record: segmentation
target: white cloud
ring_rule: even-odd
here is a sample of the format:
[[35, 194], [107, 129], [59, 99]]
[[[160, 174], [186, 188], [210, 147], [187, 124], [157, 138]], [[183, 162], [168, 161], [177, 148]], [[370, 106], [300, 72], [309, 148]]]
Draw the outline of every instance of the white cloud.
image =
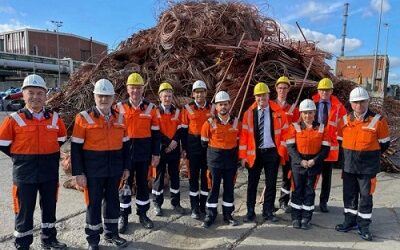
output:
[[389, 57], [390, 67], [393, 68], [399, 67], [400, 65], [400, 57], [390, 56]]
[[321, 3], [317, 1], [311, 1], [300, 4], [293, 7], [291, 13], [282, 20], [285, 22], [296, 21], [302, 18], [308, 17], [312, 21], [316, 21], [327, 18], [333, 13], [337, 12], [338, 10], [342, 9], [343, 5], [341, 1], [327, 4], [325, 3]]
[[30, 26], [23, 24], [19, 21], [14, 19], [12, 19], [7, 23], [0, 23], [0, 32], [4, 32], [19, 29], [26, 28], [30, 27]]
[[384, 13], [390, 10], [391, 8], [391, 4], [390, 6], [389, 0], [371, 0], [370, 3], [371, 8], [379, 13], [381, 9], [381, 2], [382, 4], [382, 12]]
[[393, 72], [389, 72], [388, 82], [392, 85], [395, 84], [400, 84], [400, 77], [399, 73], [395, 72], [391, 73]]
[[[316, 42], [318, 43], [318, 47], [331, 53], [336, 54], [340, 54], [341, 48], [342, 38], [336, 36], [332, 34], [326, 34], [316, 31], [311, 30], [306, 28], [301, 28], [307, 40]], [[290, 38], [303, 41], [303, 37], [297, 27], [287, 24], [282, 24], [283, 28], [288, 32]], [[351, 51], [361, 47], [362, 41], [358, 39], [354, 38], [346, 38], [345, 45], [345, 52]]]
[[16, 13], [15, 9], [9, 6], [4, 6], [6, 7], [2, 6], [4, 7], [0, 7], [0, 13], [7, 14], [12, 14]]

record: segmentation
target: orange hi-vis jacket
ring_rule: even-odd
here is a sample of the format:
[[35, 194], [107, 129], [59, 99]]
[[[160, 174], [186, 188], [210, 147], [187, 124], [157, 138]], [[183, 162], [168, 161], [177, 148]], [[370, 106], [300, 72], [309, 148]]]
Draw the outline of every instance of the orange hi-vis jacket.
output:
[[124, 114], [125, 121], [127, 128], [127, 134], [131, 141], [131, 146], [132, 160], [135, 162], [149, 161], [151, 159], [151, 155], [160, 155], [160, 139], [161, 141], [159, 120], [158, 116], [156, 106], [148, 101], [143, 99], [138, 108], [133, 107], [129, 100], [117, 103], [117, 112]]
[[71, 155], [72, 173], [74, 176], [84, 174], [88, 177], [107, 177], [118, 176], [122, 174], [123, 169], [129, 169], [129, 138], [127, 135], [123, 114], [118, 114], [112, 109], [108, 123], [95, 106], [87, 111], [83, 111], [76, 115], [74, 127], [71, 142]]
[[0, 149], [4, 152], [12, 157], [14, 166], [13, 171], [13, 181], [23, 183], [39, 183], [58, 179], [58, 174], [60, 154], [60, 145], [66, 141], [67, 133], [63, 120], [59, 119], [58, 113], [45, 109], [43, 111], [43, 117], [39, 119], [34, 118], [32, 114], [28, 109], [24, 108], [7, 116], [0, 127]]
[[[347, 112], [344, 106], [337, 97], [331, 95], [330, 99], [331, 107], [331, 108], [328, 115], [328, 122], [327, 126], [330, 138], [331, 147], [330, 148], [329, 154], [325, 161], [337, 161], [339, 157], [339, 144], [337, 140], [337, 126], [340, 119], [347, 114]], [[319, 94], [315, 94], [312, 98], [318, 108], [320, 98]]]
[[314, 155], [320, 152], [322, 146], [330, 146], [330, 141], [327, 128], [325, 128], [324, 124], [319, 124], [318, 126], [313, 124], [313, 128], [306, 128], [304, 122], [298, 123], [292, 123], [289, 127], [287, 135], [286, 144], [287, 146], [292, 144], [296, 144], [296, 148], [299, 153], [305, 155]]
[[[239, 159], [246, 159], [249, 167], [253, 167], [255, 162], [257, 145], [256, 144], [255, 124], [258, 124], [258, 121], [256, 121], [254, 113], [257, 112], [257, 104], [255, 101], [244, 114], [243, 117], [242, 128], [240, 136], [239, 151]], [[286, 151], [285, 146], [286, 148], [285, 138], [288, 127], [288, 122], [287, 117], [285, 113], [275, 102], [269, 101], [269, 106], [271, 118], [271, 136], [273, 139], [279, 155], [280, 155], [280, 163], [285, 164]]]
[[236, 119], [231, 116], [227, 124], [223, 124], [219, 118], [210, 118], [203, 124], [201, 132], [201, 140], [203, 145], [206, 145], [211, 148], [220, 149], [228, 149], [226, 150], [237, 148], [240, 132], [241, 123]]
[[238, 119], [233, 117], [230, 117], [227, 123], [223, 123], [218, 116], [214, 118], [209, 118], [203, 125], [201, 133], [201, 142], [203, 147], [207, 149], [207, 161], [208, 167], [216, 168], [229, 169], [236, 168], [238, 155], [237, 151], [241, 125]]
[[198, 107], [194, 101], [185, 105], [182, 111], [182, 128], [184, 129], [182, 143], [183, 149], [187, 151], [189, 154], [194, 153], [194, 154], [203, 152], [204, 151], [201, 145], [201, 141], [200, 137], [201, 131], [203, 125], [211, 115], [211, 105], [207, 102], [204, 108]]
[[378, 173], [380, 170], [380, 155], [390, 146], [390, 139], [389, 130], [386, 118], [369, 110], [368, 110], [363, 119], [364, 120], [357, 120], [352, 113], [345, 116], [341, 119], [338, 125], [338, 135], [337, 139], [342, 142], [341, 144], [344, 151], [344, 171], [349, 173], [358, 174], [369, 174], [373, 175]]
[[[284, 106], [280, 106], [277, 100], [274, 100], [273, 102], [284, 111], [286, 115], [288, 120], [288, 124], [299, 121], [300, 117], [300, 113], [298, 107], [295, 106], [295, 104], [290, 104], [286, 102]], [[284, 146], [282, 149], [284, 153], [285, 157], [284, 157], [286, 162], [287, 161], [289, 160], [289, 156], [286, 148]]]
[[157, 110], [157, 114], [159, 118], [160, 129], [161, 135], [161, 152], [163, 152], [170, 144], [172, 140], [175, 140], [178, 144], [176, 148], [172, 151], [167, 154], [173, 156], [180, 157], [180, 146], [182, 135], [182, 114], [181, 110], [172, 105], [169, 112], [167, 114], [162, 106], [163, 105], [159, 105]]

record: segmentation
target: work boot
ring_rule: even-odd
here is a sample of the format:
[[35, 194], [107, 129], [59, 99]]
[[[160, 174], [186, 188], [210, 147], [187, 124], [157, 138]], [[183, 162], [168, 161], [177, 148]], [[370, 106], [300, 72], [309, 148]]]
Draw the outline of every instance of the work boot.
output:
[[191, 214], [191, 218], [196, 219], [196, 220], [200, 219], [200, 214], [198, 209], [196, 208], [197, 209], [193, 209]]
[[140, 214], [142, 215], [139, 215], [139, 220], [142, 226], [147, 229], [150, 229], [154, 227], [154, 225], [151, 219], [146, 216], [148, 215], [144, 214]]
[[231, 226], [235, 226], [239, 225], [239, 222], [235, 219], [233, 218], [231, 214], [226, 214], [223, 219], [225, 223], [231, 225]]
[[203, 228], [208, 228], [213, 224], [214, 220], [210, 215], [206, 215], [206, 216], [202, 225]]
[[356, 230], [357, 228], [357, 224], [349, 224], [345, 222], [343, 224], [339, 224], [335, 226], [335, 230], [339, 232], [347, 232], [352, 230]]
[[173, 207], [173, 210], [177, 212], [177, 213], [181, 215], [185, 215], [186, 213], [185, 209], [180, 205], [178, 203], [178, 205]]
[[311, 224], [309, 219], [302, 219], [301, 222], [301, 229], [305, 230], [309, 230], [311, 228]]
[[123, 234], [124, 233], [126, 232], [128, 225], [128, 215], [122, 215], [119, 217], [118, 224], [118, 229], [119, 233]]
[[319, 207], [321, 212], [323, 213], [327, 213], [329, 212], [327, 203], [325, 202], [320, 202], [320, 203]]
[[298, 229], [302, 228], [301, 227], [301, 221], [299, 220], [293, 220], [292, 223], [293, 228]]
[[372, 241], [373, 239], [372, 235], [369, 230], [369, 228], [362, 228], [358, 227], [358, 233], [361, 237], [364, 240], [368, 241]]
[[256, 218], [256, 216], [254, 208], [247, 208], [247, 213], [243, 220], [243, 222], [247, 223], [252, 222], [254, 222]]
[[99, 250], [99, 246], [97, 245], [89, 245], [88, 248], [88, 250]]
[[281, 203], [280, 206], [280, 210], [281, 208], [284, 212], [285, 213], [291, 213], [291, 207], [287, 205], [289, 204], [286, 203]]
[[158, 216], [163, 216], [163, 212], [161, 206], [155, 203], [154, 206], [155, 215]]
[[114, 245], [119, 248], [123, 248], [127, 246], [128, 245], [128, 241], [123, 238], [122, 238], [118, 235], [105, 235], [104, 239], [108, 242], [113, 244]]
[[64, 243], [60, 242], [56, 239], [49, 241], [43, 241], [42, 239], [41, 245], [42, 249], [49, 250], [55, 249], [64, 250], [62, 249], [67, 249], [67, 245]]
[[263, 216], [262, 214], [264, 221], [268, 221], [269, 220], [274, 223], [279, 221], [278, 217], [277, 217], [272, 213], [263, 213]]

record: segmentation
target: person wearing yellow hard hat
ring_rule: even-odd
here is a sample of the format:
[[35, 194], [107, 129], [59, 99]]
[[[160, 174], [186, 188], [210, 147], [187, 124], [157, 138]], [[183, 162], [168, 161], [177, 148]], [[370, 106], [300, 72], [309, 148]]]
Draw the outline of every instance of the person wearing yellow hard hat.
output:
[[[126, 184], [132, 189], [133, 177], [135, 175], [137, 188], [136, 201], [137, 213], [139, 216], [139, 220], [144, 228], [153, 228], [153, 222], [148, 218], [147, 213], [150, 207], [150, 202], [147, 181], [149, 166], [157, 166], [159, 162], [161, 136], [160, 131], [159, 119], [157, 114], [156, 105], [147, 100], [143, 97], [144, 87], [144, 81], [141, 75], [135, 72], [129, 75], [126, 84], [129, 97], [127, 100], [117, 103], [118, 112], [123, 113], [126, 121], [127, 130], [131, 145], [130, 150], [132, 160], [131, 171], [132, 173], [128, 179]], [[132, 212], [131, 205], [131, 195], [126, 192], [120, 192], [120, 210], [121, 210], [118, 227], [120, 233], [124, 233], [127, 229], [128, 223], [128, 215]]]
[[[300, 117], [300, 113], [298, 107], [295, 106], [295, 104], [290, 104], [287, 100], [287, 96], [290, 90], [291, 84], [290, 79], [286, 76], [280, 76], [276, 81], [275, 88], [277, 95], [276, 100], [272, 100], [282, 109], [282, 111], [286, 113], [288, 120], [289, 124], [293, 123], [298, 121]], [[290, 211], [289, 202], [290, 198], [291, 180], [289, 177], [289, 174], [291, 170], [291, 166], [289, 156], [286, 150], [285, 155], [285, 163], [282, 167], [282, 181], [279, 200], [279, 206], [284, 212], [289, 213]]]
[[192, 93], [193, 101], [184, 106], [182, 118], [182, 126], [184, 130], [182, 144], [183, 151], [182, 153], [183, 157], [188, 159], [189, 185], [190, 192], [189, 193], [191, 208], [191, 217], [195, 219], [200, 219], [200, 215], [205, 213], [206, 202], [208, 195], [207, 173], [206, 150], [201, 145], [201, 140], [200, 135], [202, 126], [211, 115], [212, 110], [211, 105], [206, 99], [207, 93], [207, 84], [201, 80], [196, 80], [192, 86]]
[[248, 170], [247, 207], [247, 213], [244, 219], [245, 222], [249, 222], [254, 221], [256, 216], [255, 211], [257, 188], [261, 172], [264, 168], [266, 183], [266, 191], [264, 192], [263, 215], [264, 220], [270, 220], [277, 223], [278, 219], [274, 213], [274, 203], [276, 196], [276, 186], [279, 164], [284, 162], [284, 138], [288, 126], [288, 122], [286, 114], [276, 103], [269, 100], [269, 95], [270, 91], [267, 85], [262, 82], [255, 84], [254, 91], [255, 101], [247, 110], [243, 116], [242, 129], [240, 137], [239, 152], [239, 156], [242, 166], [246, 166]]
[[156, 216], [162, 216], [163, 214], [162, 206], [164, 201], [164, 196], [163, 192], [164, 188], [164, 178], [167, 168], [170, 179], [170, 183], [171, 204], [175, 212], [182, 215], [185, 214], [185, 210], [180, 203], [180, 182], [179, 169], [181, 152], [180, 152], [182, 136], [182, 132], [183, 130], [181, 126], [182, 116], [180, 109], [176, 107], [172, 104], [173, 96], [173, 88], [171, 84], [167, 82], [164, 82], [160, 84], [158, 92], [159, 94], [160, 104], [157, 108], [160, 122], [161, 141], [160, 162], [157, 166], [151, 166], [156, 169], [156, 174], [152, 189], [154, 208]]
[[319, 81], [317, 88], [318, 92], [312, 98], [316, 106], [316, 114], [315, 119], [318, 123], [323, 124], [328, 128], [331, 142], [330, 152], [323, 165], [320, 199], [319, 207], [321, 212], [325, 213], [329, 212], [327, 204], [330, 196], [332, 172], [333, 165], [337, 164], [339, 157], [339, 145], [336, 138], [337, 126], [339, 119], [343, 117], [347, 112], [344, 106], [336, 96], [332, 95], [334, 86], [332, 80], [328, 78], [324, 78]]

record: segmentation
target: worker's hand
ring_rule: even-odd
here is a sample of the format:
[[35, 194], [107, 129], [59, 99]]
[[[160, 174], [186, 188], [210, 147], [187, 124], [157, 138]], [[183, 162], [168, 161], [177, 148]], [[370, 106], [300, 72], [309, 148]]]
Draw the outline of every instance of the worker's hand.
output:
[[153, 166], [157, 166], [158, 165], [160, 160], [160, 156], [154, 155], [152, 155], [152, 159], [151, 164]]
[[249, 169], [249, 166], [246, 159], [241, 159], [241, 167]]
[[129, 178], [130, 174], [130, 171], [126, 169], [125, 169], [121, 178], [122, 178], [123, 181], [125, 181]]
[[177, 147], [178, 143], [174, 140], [172, 140], [168, 147], [165, 149], [165, 152], [168, 153], [172, 151]]
[[77, 175], [76, 178], [76, 182], [78, 186], [82, 188], [86, 188], [87, 186], [87, 180], [85, 175]]
[[308, 168], [309, 167], [308, 162], [307, 160], [301, 160], [300, 165], [304, 168]]
[[315, 161], [312, 159], [310, 160], [308, 160], [308, 165], [309, 167], [313, 167], [315, 165]]
[[185, 150], [182, 150], [181, 154], [181, 158], [187, 159], [185, 158], [187, 158], [187, 154]]

